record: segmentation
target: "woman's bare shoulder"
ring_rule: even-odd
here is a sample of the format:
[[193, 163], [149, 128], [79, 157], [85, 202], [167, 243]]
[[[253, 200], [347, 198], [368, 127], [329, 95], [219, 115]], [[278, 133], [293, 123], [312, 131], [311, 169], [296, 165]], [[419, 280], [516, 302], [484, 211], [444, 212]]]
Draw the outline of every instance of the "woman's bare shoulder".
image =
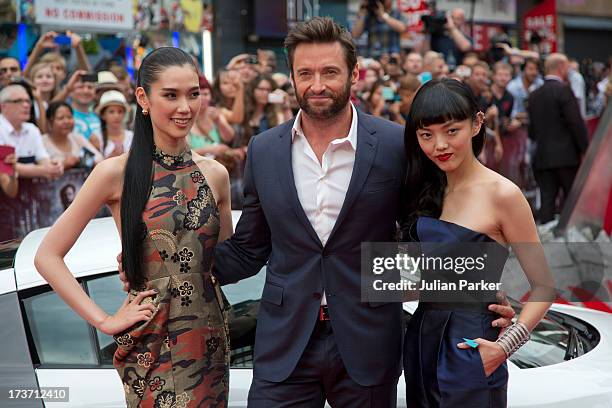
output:
[[519, 205], [522, 206], [526, 201], [523, 193], [519, 187], [515, 183], [496, 172], [492, 170], [488, 169], [489, 173], [488, 182], [483, 185], [485, 188], [486, 193], [492, 200], [493, 207], [500, 210], [505, 211], [509, 208]]
[[194, 152], [193, 155], [193, 160], [202, 171], [207, 179], [209, 179], [209, 182], [215, 180], [223, 180], [230, 177], [227, 170], [222, 164], [215, 160], [207, 157], [202, 156]]
[[112, 180], [118, 180], [122, 179], [127, 161], [127, 153], [122, 154], [122, 155], [109, 158], [103, 160], [94, 168], [94, 172], [98, 173], [102, 177]]

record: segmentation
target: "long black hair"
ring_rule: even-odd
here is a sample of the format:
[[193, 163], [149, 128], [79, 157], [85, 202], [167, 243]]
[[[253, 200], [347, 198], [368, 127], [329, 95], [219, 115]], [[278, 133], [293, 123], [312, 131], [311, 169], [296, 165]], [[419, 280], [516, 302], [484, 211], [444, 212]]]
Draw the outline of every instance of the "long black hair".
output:
[[[425, 154], [420, 147], [416, 133], [418, 129], [434, 124], [441, 124], [450, 121], [477, 120], [477, 115], [481, 110], [479, 103], [470, 88], [465, 84], [453, 79], [428, 80], [417, 92], [412, 103], [405, 130], [404, 140], [407, 159], [406, 186], [406, 213], [406, 227], [411, 228], [419, 215], [439, 218], [441, 214], [445, 189], [447, 184], [445, 173], [436, 166]], [[475, 156], [479, 155], [484, 145], [486, 128], [483, 122], [478, 134], [472, 138], [472, 149]], [[409, 232], [404, 229], [404, 233]]]
[[[149, 198], [152, 181], [152, 164], [154, 148], [153, 129], [150, 116], [143, 114], [141, 106], [137, 105], [134, 126], [134, 135], [125, 169], [121, 202], [122, 260], [127, 279], [132, 289], [142, 289], [145, 284], [145, 278], [142, 266], [142, 243], [146, 234], [146, 227], [143, 222], [142, 213]], [[172, 66], [190, 66], [197, 72], [196, 68], [192, 59], [187, 53], [177, 48], [169, 47], [162, 47], [153, 51], [144, 58], [138, 72], [137, 87], [142, 87], [146, 93], [150, 93], [151, 85], [157, 80], [162, 71]]]

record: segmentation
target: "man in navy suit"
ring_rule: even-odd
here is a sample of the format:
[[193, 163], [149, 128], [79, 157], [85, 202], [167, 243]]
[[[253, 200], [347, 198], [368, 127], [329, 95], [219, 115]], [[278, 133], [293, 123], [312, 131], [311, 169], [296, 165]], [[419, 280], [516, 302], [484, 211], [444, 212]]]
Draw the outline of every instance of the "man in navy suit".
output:
[[358, 80], [357, 56], [350, 34], [330, 18], [316, 18], [299, 25], [289, 33], [285, 41], [292, 77], [301, 109], [295, 119], [254, 137], [249, 145], [244, 178], [244, 203], [241, 218], [232, 237], [215, 248], [215, 274], [222, 284], [232, 283], [256, 274], [267, 262], [266, 279], [259, 311], [254, 354], [254, 377], [249, 396], [249, 407], [323, 407], [326, 398], [333, 407], [392, 407], [396, 405], [397, 380], [401, 372], [402, 328], [402, 307], [400, 303], [372, 304], [361, 301], [360, 280], [361, 243], [394, 241], [400, 210], [400, 192], [406, 166], [402, 126], [358, 112], [350, 102], [350, 89]]

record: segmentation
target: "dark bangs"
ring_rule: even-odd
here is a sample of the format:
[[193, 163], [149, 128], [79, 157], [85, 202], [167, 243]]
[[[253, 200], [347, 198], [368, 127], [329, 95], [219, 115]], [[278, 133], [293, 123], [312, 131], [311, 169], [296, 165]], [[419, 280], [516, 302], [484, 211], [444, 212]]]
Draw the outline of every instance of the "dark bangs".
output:
[[451, 88], [461, 88], [462, 84], [454, 80], [446, 80], [442, 82], [436, 81], [429, 81], [420, 88], [414, 98], [409, 117], [414, 131], [433, 124], [441, 124], [450, 121], [462, 121], [468, 119], [473, 119], [474, 115], [473, 110], [469, 100], [466, 100], [465, 96], [457, 93], [457, 90]]
[[[475, 120], [480, 107], [471, 89], [465, 84], [452, 79], [430, 80], [418, 90], [413, 100], [406, 125], [404, 139], [407, 162], [407, 167], [404, 192], [404, 204], [401, 229], [403, 237], [410, 240], [410, 232], [419, 216], [427, 216], [439, 218], [441, 214], [446, 184], [446, 175], [423, 152], [419, 144], [416, 133], [418, 129], [435, 124], [441, 124], [451, 121]], [[480, 128], [479, 133], [472, 138], [472, 150], [476, 158], [480, 153], [484, 145], [485, 129], [485, 123]]]

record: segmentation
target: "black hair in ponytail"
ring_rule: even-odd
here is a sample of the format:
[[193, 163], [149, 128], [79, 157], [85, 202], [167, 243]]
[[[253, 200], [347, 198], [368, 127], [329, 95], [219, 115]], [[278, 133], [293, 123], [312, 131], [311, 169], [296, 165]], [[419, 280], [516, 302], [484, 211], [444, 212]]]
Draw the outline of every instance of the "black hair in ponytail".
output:
[[[407, 157], [406, 190], [410, 197], [406, 197], [406, 228], [411, 228], [418, 216], [429, 216], [439, 218], [441, 214], [445, 189], [447, 184], [445, 173], [436, 166], [425, 154], [420, 147], [416, 133], [418, 129], [434, 124], [442, 124], [450, 121], [477, 120], [477, 114], [481, 111], [478, 101], [468, 85], [453, 79], [430, 80], [419, 88], [413, 100], [406, 125], [404, 139]], [[486, 128], [483, 122], [478, 134], [472, 138], [472, 150], [475, 156], [479, 155], [484, 145]], [[409, 233], [403, 228], [405, 233]]]
[[[142, 213], [149, 198], [152, 181], [152, 164], [154, 148], [153, 129], [150, 116], [143, 114], [141, 106], [137, 105], [134, 127], [134, 136], [126, 163], [121, 201], [122, 260], [124, 270], [131, 289], [142, 289], [145, 284], [145, 277], [142, 265], [142, 244], [147, 231], [142, 218]], [[151, 86], [165, 69], [172, 66], [191, 66], [197, 72], [196, 68], [192, 59], [187, 53], [177, 48], [169, 47], [162, 47], [153, 51], [143, 59], [141, 66], [138, 72], [137, 87], [142, 87], [146, 94], [150, 92]]]

